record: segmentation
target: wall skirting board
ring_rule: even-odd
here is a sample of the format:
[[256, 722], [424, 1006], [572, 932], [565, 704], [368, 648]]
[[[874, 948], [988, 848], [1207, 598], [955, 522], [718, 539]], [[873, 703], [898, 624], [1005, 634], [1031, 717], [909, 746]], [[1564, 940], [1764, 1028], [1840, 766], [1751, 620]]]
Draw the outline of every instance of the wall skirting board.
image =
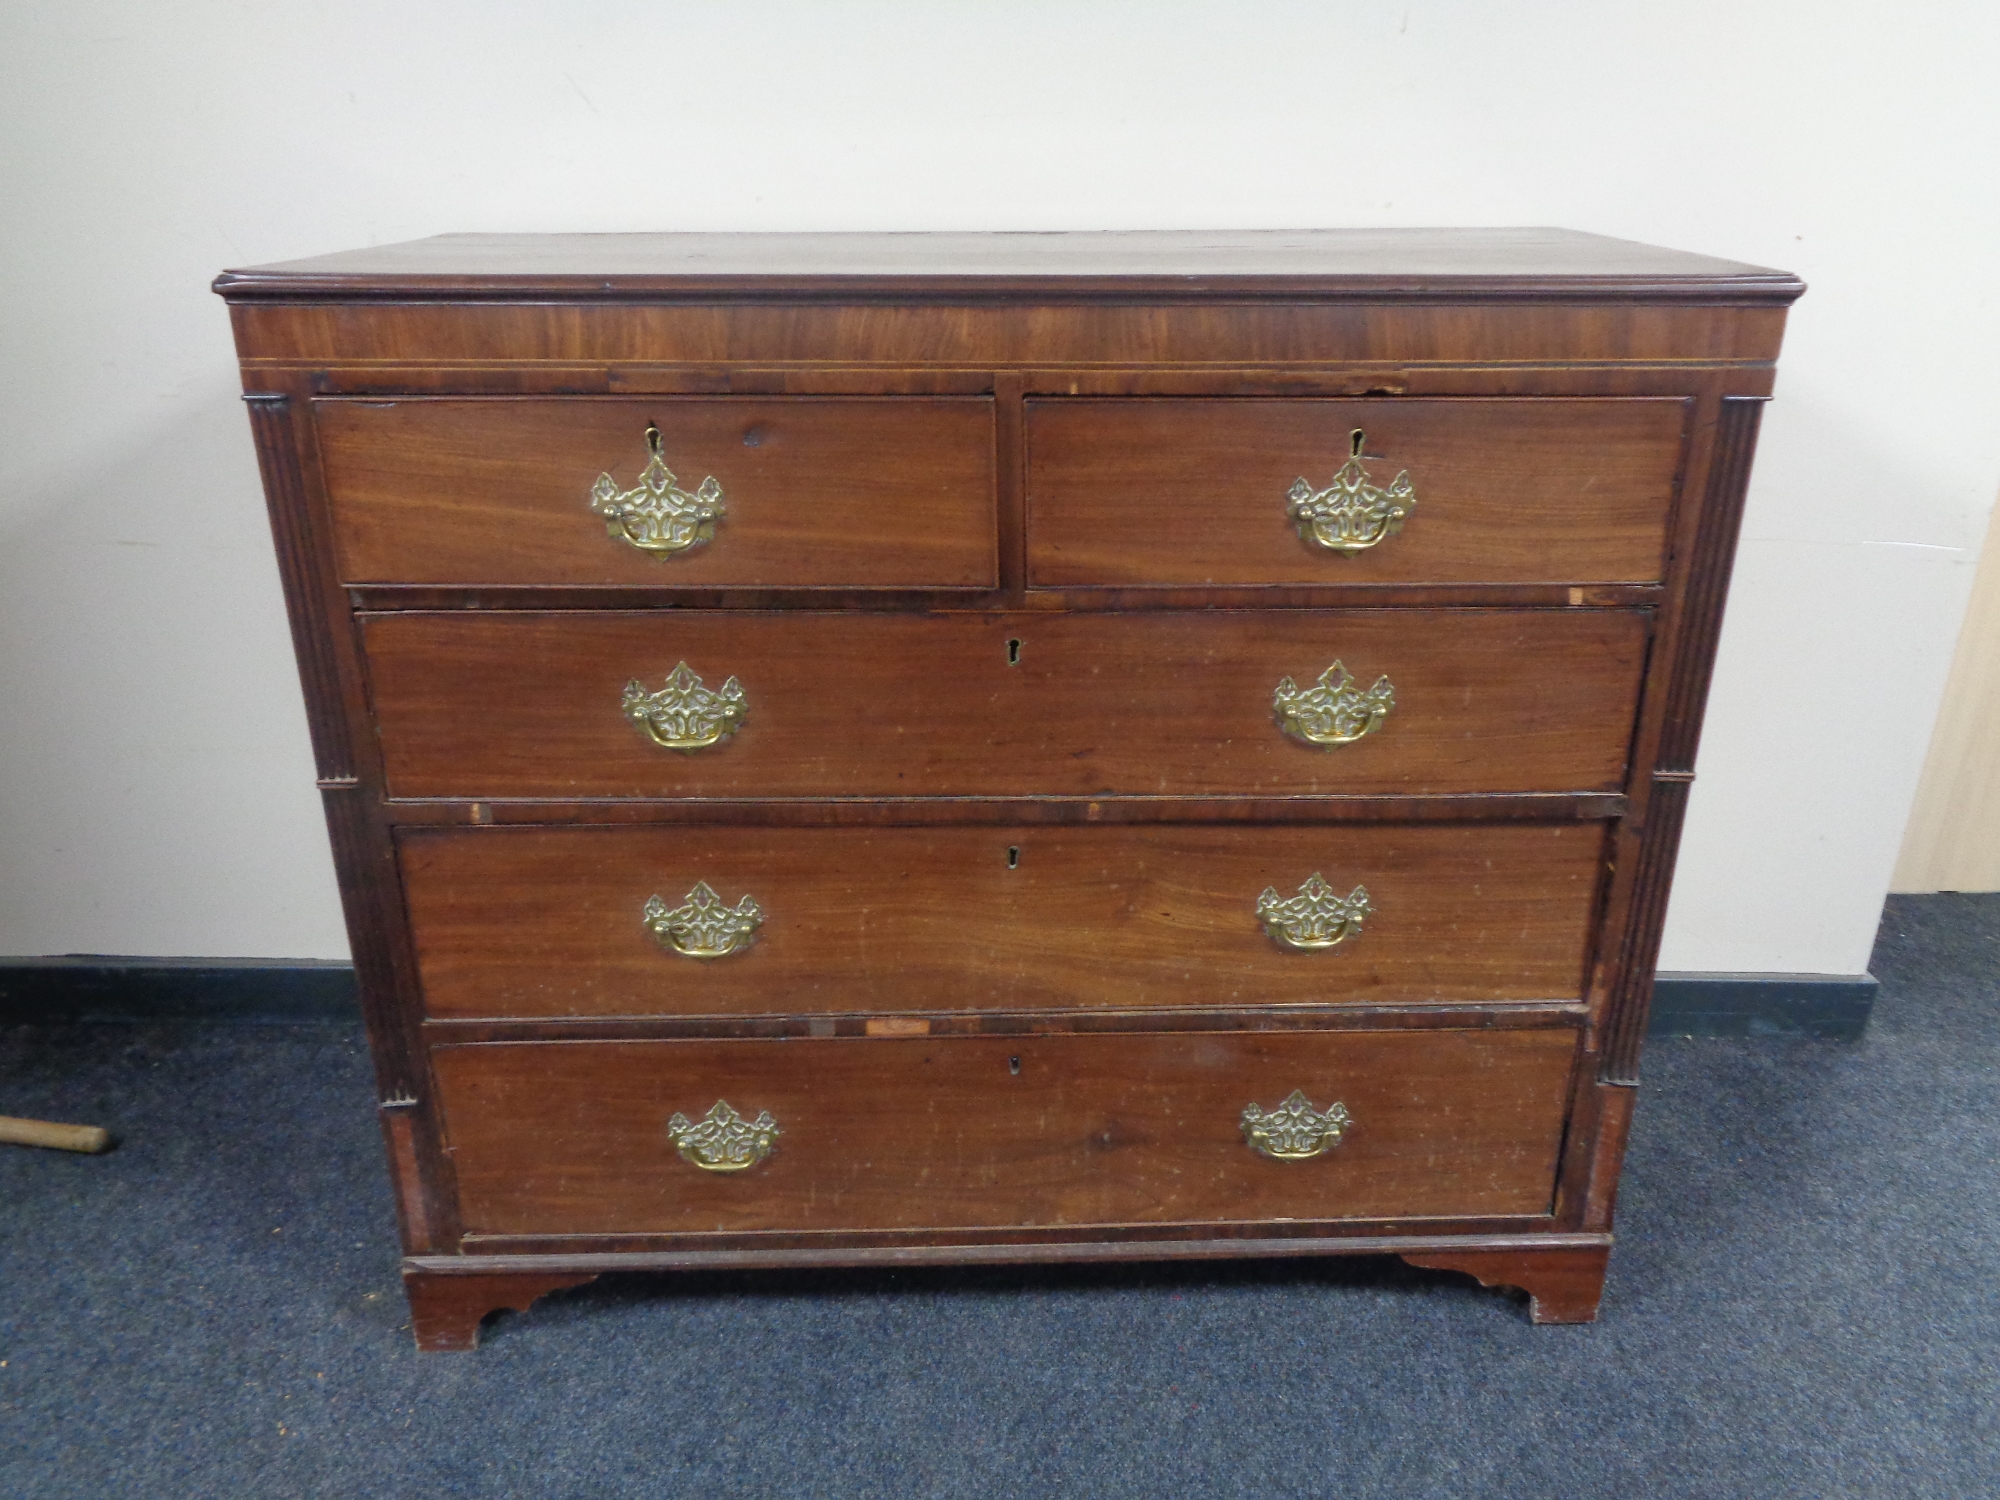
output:
[[0, 957], [0, 1023], [146, 1022], [180, 1020], [208, 1020], [255, 1024], [361, 1022], [353, 966], [345, 961], [265, 959], [166, 958], [82, 955], [55, 957]]
[[[0, 958], [0, 1024], [213, 1020], [247, 1024], [359, 1022], [352, 966], [338, 961], [262, 959], [145, 958], [86, 956]], [[1791, 1036], [1852, 1040], [1864, 1033], [1878, 985], [1871, 975], [1661, 973], [1657, 982], [1649, 1030], [1655, 1036]]]
[[1764, 973], [1663, 973], [1658, 974], [1648, 1034], [1658, 1036], [1796, 1036], [1844, 1040], [1858, 1040], [1866, 1029], [1879, 984], [1873, 976]]

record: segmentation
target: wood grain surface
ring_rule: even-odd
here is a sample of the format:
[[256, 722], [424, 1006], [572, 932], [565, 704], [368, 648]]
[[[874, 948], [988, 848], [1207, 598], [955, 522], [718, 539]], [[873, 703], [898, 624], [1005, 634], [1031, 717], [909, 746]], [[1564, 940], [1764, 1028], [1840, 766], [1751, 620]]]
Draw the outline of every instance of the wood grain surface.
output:
[[[1502, 824], [896, 828], [403, 829], [398, 843], [427, 1013], [436, 1017], [715, 1015], [1413, 1002], [1572, 1001], [1580, 997], [1605, 838], [1601, 824]], [[651, 895], [676, 908], [704, 880], [732, 907], [747, 893], [766, 914], [749, 951], [702, 963], [662, 948], [640, 919]], [[1264, 933], [1254, 908], [1267, 886], [1288, 899], [1315, 872], [1345, 896], [1361, 885], [1375, 908], [1359, 936], [1312, 954], [1283, 948]]]
[[[995, 582], [994, 410], [987, 398], [658, 398], [319, 400], [314, 409], [341, 581], [463, 584], [648, 584], [677, 586], [991, 588]], [[686, 491], [717, 478], [727, 509], [710, 542], [672, 557], [655, 557], [611, 537], [591, 506], [592, 486], [602, 472], [630, 489], [648, 461], [647, 424], [663, 434], [663, 459]]]
[[1486, 1286], [1513, 1286], [1529, 1293], [1531, 1321], [1536, 1324], [1570, 1324], [1595, 1322], [1608, 1266], [1609, 1245], [1524, 1247], [1517, 1245], [1501, 1249], [1466, 1247], [1398, 1252], [1412, 1266], [1455, 1271], [1472, 1276]]
[[[392, 613], [364, 617], [373, 693], [390, 795], [415, 798], [835, 796], [1413, 794], [1620, 791], [1648, 630], [1642, 611], [1578, 610], [1197, 611], [1058, 615], [727, 613], [687, 610], [616, 613]], [[714, 690], [735, 676], [748, 699], [743, 727], [730, 739], [693, 753], [661, 750], [624, 716], [620, 701], [629, 680], [656, 690], [683, 660]], [[1319, 748], [1284, 734], [1273, 716], [1273, 694], [1286, 677], [1307, 688], [1338, 659], [1363, 688], [1387, 675], [1396, 703], [1378, 730], [1349, 745]]]
[[403, 1275], [417, 1349], [423, 1353], [468, 1352], [477, 1347], [479, 1326], [487, 1314], [504, 1308], [524, 1313], [547, 1293], [594, 1281], [594, 1272], [530, 1271], [475, 1274], [439, 1274], [406, 1266]]
[[1147, 289], [1179, 296], [1310, 291], [1405, 297], [1523, 296], [1662, 297], [1788, 301], [1802, 289], [1796, 277], [1768, 268], [1554, 227], [1426, 228], [1369, 227], [1340, 229], [967, 233], [682, 233], [454, 234], [221, 273], [215, 289], [232, 298], [313, 296], [564, 295], [595, 301], [634, 294], [839, 295], [867, 291], [913, 296], [978, 292], [1024, 296]]
[[[437, 1048], [432, 1056], [469, 1234], [608, 1234], [881, 1229], [1547, 1214], [1576, 1033], [1544, 1031], [1161, 1036], [478, 1044]], [[722, 1100], [748, 1119], [768, 1109], [782, 1132], [770, 1157], [742, 1173], [709, 1173], [681, 1159], [666, 1132], [675, 1112], [697, 1119]], [[1246, 1146], [1239, 1121], [1246, 1104], [1274, 1108], [1297, 1088], [1320, 1110], [1340, 1101], [1352, 1120], [1337, 1146], [1307, 1161], [1272, 1161]]]
[[[225, 274], [360, 974], [422, 1344], [469, 1347], [481, 1312], [608, 1269], [1391, 1251], [1531, 1290], [1538, 1318], [1584, 1319], [1595, 1309], [1631, 1092], [1592, 1081], [1631, 1078], [1677, 830], [1755, 426], [1798, 279], [1779, 272], [1556, 230], [1366, 231], [1137, 235], [456, 237]], [[651, 420], [684, 487], [718, 480], [730, 511], [707, 547], [665, 562], [611, 539], [588, 503], [598, 474], [636, 481]], [[1328, 483], [1358, 427], [1375, 483], [1408, 469], [1418, 502], [1400, 536], [1347, 559], [1309, 550], [1284, 513], [1292, 482]], [[689, 756], [657, 749], [621, 713], [625, 682], [657, 687], [682, 659], [713, 686], [737, 676], [750, 710], [734, 739]], [[1331, 751], [1285, 739], [1271, 716], [1277, 679], [1309, 683], [1335, 659], [1397, 700], [1379, 733]], [[648, 896], [679, 902], [698, 880], [766, 911], [751, 949], [706, 965], [665, 951], [641, 924]], [[677, 1158], [665, 1122], [722, 1100], [781, 1119], [778, 1153], [748, 1174], [715, 1177]], [[1316, 955], [1277, 947], [1254, 906], [1316, 873], [1372, 901], [1361, 935]], [[1240, 1112], [1298, 1089], [1353, 1113], [1343, 1144], [1308, 1163], [1271, 1163], [1242, 1144]]]
[[[1027, 404], [1028, 577], [1031, 585], [1646, 582], [1663, 577], [1666, 530], [1684, 445], [1690, 403], [1672, 399], [1269, 400], [1045, 398]], [[1287, 513], [1287, 492], [1300, 477], [1322, 490], [1349, 458], [1353, 430], [1364, 433], [1363, 461], [1377, 487], [1407, 471], [1417, 502], [1401, 531], [1362, 553], [1340, 555], [1302, 540]]]
[[[1051, 305], [1018, 298], [837, 302], [810, 292], [753, 302], [648, 297], [591, 303], [455, 301], [440, 299], [236, 303], [230, 311], [240, 354], [250, 367], [396, 365], [424, 386], [424, 368], [479, 363], [513, 366], [524, 381], [545, 361], [595, 366], [596, 389], [662, 365], [695, 365], [710, 381], [726, 381], [732, 369], [774, 364], [880, 367], [889, 381], [918, 369], [1102, 369], [1187, 364], [1231, 375], [1229, 366], [1369, 369], [1393, 384], [1405, 364], [1479, 366], [1550, 362], [1653, 368], [1663, 361], [1767, 365], [1778, 353], [1786, 308], [1604, 298], [1567, 304], [1503, 295], [1452, 303], [1434, 299], [1387, 303], [1363, 297], [1247, 303], [1161, 297], [1136, 301], [1108, 284], [1096, 297]], [[1067, 390], [1068, 378], [1042, 388]]]

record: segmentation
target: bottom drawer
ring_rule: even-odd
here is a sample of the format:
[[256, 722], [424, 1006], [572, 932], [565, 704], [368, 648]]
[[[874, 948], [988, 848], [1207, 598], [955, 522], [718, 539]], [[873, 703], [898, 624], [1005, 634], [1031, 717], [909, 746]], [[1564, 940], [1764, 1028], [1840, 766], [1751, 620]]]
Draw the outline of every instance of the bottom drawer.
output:
[[[1020, 1228], [1043, 1226], [1548, 1215], [1577, 1034], [1559, 1028], [1505, 1031], [1063, 1034], [1008, 1037], [508, 1042], [437, 1046], [433, 1059], [466, 1234], [527, 1236]], [[1245, 1106], [1277, 1111], [1296, 1089], [1319, 1114], [1346, 1117], [1338, 1138], [1307, 1159], [1276, 1159], [1249, 1144]], [[760, 1159], [755, 1127], [767, 1112], [778, 1133]], [[731, 1153], [746, 1166], [722, 1171], [690, 1159]], [[741, 1123], [703, 1126], [725, 1102]]]

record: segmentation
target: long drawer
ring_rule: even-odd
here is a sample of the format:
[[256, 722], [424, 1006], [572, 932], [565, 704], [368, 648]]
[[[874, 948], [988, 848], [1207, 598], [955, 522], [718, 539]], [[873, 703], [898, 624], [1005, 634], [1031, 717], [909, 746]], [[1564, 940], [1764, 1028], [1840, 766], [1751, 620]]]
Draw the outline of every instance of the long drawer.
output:
[[[1038, 1035], [1007, 1038], [506, 1043], [437, 1046], [432, 1054], [466, 1233], [476, 1236], [876, 1230], [1542, 1215], [1549, 1213], [1576, 1033], [1548, 1031]], [[1245, 1123], [1248, 1106], [1276, 1119]]]
[[427, 1013], [433, 1017], [708, 1016], [779, 1013], [1579, 1000], [1583, 992], [1590, 929], [1605, 849], [1601, 824], [1238, 825], [887, 828], [703, 827], [404, 829], [398, 844]]
[[1028, 582], [1039, 586], [1651, 582], [1664, 576], [1667, 523], [1678, 483], [1690, 404], [1678, 398], [1560, 399], [1156, 399], [1057, 398], [1031, 400], [1027, 407]]
[[[317, 400], [314, 413], [340, 579], [349, 583], [980, 589], [997, 582], [993, 408], [989, 398], [577, 398]], [[653, 458], [649, 428], [657, 434], [659, 465], [645, 484]]]
[[[684, 610], [617, 613], [398, 613], [363, 618], [389, 794], [406, 798], [1411, 794], [1603, 791], [1622, 789], [1647, 638], [1647, 616], [1635, 610], [1186, 611], [1055, 615], [742, 613]], [[662, 748], [705, 737], [718, 736], [701, 749]]]

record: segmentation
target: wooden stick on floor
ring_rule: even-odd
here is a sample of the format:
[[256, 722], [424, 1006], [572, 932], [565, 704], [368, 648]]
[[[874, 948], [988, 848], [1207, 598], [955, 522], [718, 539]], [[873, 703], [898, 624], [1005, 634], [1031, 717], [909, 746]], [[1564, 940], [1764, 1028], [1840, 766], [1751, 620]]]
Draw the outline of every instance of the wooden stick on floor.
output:
[[0, 1116], [0, 1143], [9, 1143], [93, 1154], [107, 1150], [111, 1144], [110, 1132], [101, 1127], [65, 1124]]

